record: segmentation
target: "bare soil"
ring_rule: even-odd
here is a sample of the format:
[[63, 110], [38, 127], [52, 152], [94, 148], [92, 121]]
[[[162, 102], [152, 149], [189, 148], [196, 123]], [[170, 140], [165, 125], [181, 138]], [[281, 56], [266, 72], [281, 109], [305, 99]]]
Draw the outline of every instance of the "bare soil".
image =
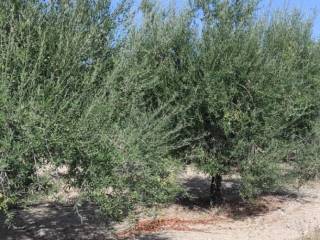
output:
[[0, 228], [0, 240], [31, 240], [36, 239], [45, 240], [73, 240], [77, 239], [90, 240], [118, 239], [165, 240], [232, 240], [236, 239], [243, 240], [251, 239], [268, 240], [286, 240], [311, 239], [312, 233], [320, 228], [320, 182], [311, 182], [299, 189], [284, 190], [278, 192], [261, 195], [255, 203], [248, 203], [241, 200], [239, 193], [239, 179], [235, 176], [230, 176], [223, 181], [224, 202], [219, 206], [211, 206], [208, 193], [210, 180], [211, 179], [189, 167], [180, 179], [188, 191], [188, 195], [178, 197], [176, 203], [169, 206], [150, 209], [140, 216], [134, 224], [130, 224], [126, 221], [120, 224], [114, 225], [99, 217], [96, 207], [89, 204], [81, 206], [77, 213], [72, 205], [63, 205], [55, 202], [51, 202], [32, 205], [25, 209], [17, 209], [14, 224], [14, 228], [8, 229], [1, 223]]

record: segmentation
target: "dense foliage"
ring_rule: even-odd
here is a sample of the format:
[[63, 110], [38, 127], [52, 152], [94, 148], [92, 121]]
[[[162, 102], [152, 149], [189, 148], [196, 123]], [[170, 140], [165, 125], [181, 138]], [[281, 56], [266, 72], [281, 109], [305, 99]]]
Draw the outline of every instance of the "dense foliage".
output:
[[84, 198], [97, 202], [108, 216], [116, 218], [124, 215], [138, 204], [150, 205], [169, 201], [174, 198], [179, 190], [175, 176], [180, 167], [191, 162], [214, 178], [215, 194], [219, 194], [221, 175], [236, 172], [242, 176], [242, 197], [252, 197], [263, 191], [269, 191], [289, 180], [301, 180], [315, 177], [320, 169], [319, 148], [320, 45], [312, 37], [312, 21], [298, 12], [275, 12], [267, 16], [257, 12], [259, 2], [251, 0], [195, 0], [180, 14], [173, 9], [161, 10], [155, 2], [146, 0], [141, 3], [142, 20], [139, 25], [133, 23], [129, 1], [121, 1], [115, 9], [108, 0], [47, 1], [30, 1], [17, 0], [0, 2], [0, 211], [29, 195], [28, 189], [34, 187], [41, 191], [45, 186], [37, 174], [40, 165], [68, 166], [67, 182], [80, 188]]

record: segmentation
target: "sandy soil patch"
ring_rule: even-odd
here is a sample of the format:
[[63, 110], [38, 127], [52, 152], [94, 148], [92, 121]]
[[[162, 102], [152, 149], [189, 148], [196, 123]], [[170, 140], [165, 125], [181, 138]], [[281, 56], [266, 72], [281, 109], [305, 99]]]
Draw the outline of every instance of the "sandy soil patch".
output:
[[316, 182], [309, 183], [298, 190], [297, 189], [285, 190], [274, 193], [261, 196], [254, 205], [242, 201], [239, 195], [239, 179], [235, 176], [231, 176], [223, 182], [224, 196], [224, 203], [218, 207], [214, 207], [210, 206], [209, 195], [209, 178], [203, 174], [195, 172], [193, 169], [187, 169], [183, 177], [184, 184], [190, 193], [189, 197], [180, 199], [174, 204], [166, 208], [158, 210], [156, 217], [143, 218], [135, 226], [128, 230], [122, 230], [118, 232], [120, 237], [127, 237], [135, 239], [201, 240], [232, 240], [236, 239], [243, 240], [255, 239], [264, 240], [293, 240], [300, 239], [307, 236], [311, 233], [320, 228], [320, 183]]

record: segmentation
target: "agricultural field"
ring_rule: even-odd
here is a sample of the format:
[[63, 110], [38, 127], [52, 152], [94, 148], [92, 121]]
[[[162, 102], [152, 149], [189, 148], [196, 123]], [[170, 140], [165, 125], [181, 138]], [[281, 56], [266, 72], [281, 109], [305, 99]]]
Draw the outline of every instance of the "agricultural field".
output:
[[261, 2], [256, 0], [192, 0], [178, 12], [173, 5], [165, 9], [158, 1], [142, 0], [138, 6], [131, 0], [62, 0], [44, 1], [6, 0], [0, 3], [0, 240], [66, 239], [148, 239], [189, 240], [274, 239], [285, 240], [316, 239], [320, 225], [320, 42], [313, 35], [314, 17], [299, 10], [261, 8]]

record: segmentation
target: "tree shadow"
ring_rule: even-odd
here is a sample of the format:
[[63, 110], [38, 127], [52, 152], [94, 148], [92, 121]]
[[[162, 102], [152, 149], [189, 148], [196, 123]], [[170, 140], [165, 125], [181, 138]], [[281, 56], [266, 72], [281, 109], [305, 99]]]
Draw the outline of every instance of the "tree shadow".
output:
[[221, 204], [215, 205], [211, 204], [210, 187], [210, 179], [196, 176], [184, 181], [183, 185], [188, 193], [184, 195], [178, 196], [176, 203], [191, 210], [206, 212], [213, 208], [217, 209], [222, 213], [233, 219], [240, 219], [249, 217], [262, 215], [270, 211], [275, 210], [280, 208], [281, 203], [291, 200], [296, 200], [301, 197], [295, 192], [288, 189], [283, 189], [273, 192], [266, 192], [259, 195], [255, 201], [249, 201], [245, 200], [241, 197], [240, 190], [241, 184], [240, 179], [225, 179], [222, 184], [222, 188], [223, 200]]
[[73, 206], [68, 206], [60, 204], [37, 204], [25, 209], [18, 209], [14, 210], [13, 227], [9, 228], [4, 224], [4, 217], [0, 218], [0, 240], [32, 240], [36, 239], [43, 240], [100, 240], [113, 239], [111, 233], [111, 226], [106, 220], [101, 218], [95, 206], [88, 204], [80, 207], [77, 214]]
[[140, 236], [136, 239], [143, 240], [169, 240], [169, 238], [157, 235], [158, 234], [149, 234], [141, 236]]

